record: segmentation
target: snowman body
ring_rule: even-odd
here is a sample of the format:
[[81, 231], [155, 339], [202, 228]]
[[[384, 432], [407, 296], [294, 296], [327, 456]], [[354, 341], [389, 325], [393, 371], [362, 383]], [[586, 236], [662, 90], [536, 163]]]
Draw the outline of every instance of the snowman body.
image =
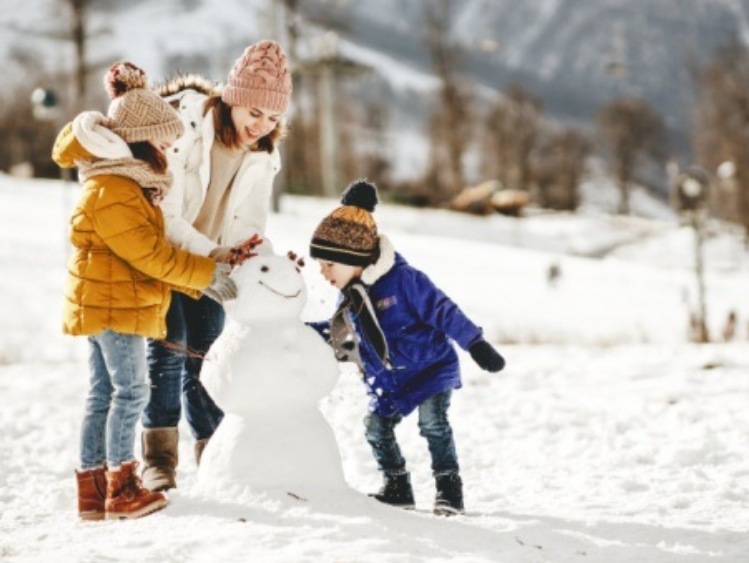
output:
[[304, 497], [314, 496], [316, 490], [347, 489], [343, 474], [340, 455], [334, 434], [319, 408], [319, 401], [333, 390], [339, 376], [339, 369], [331, 349], [315, 331], [299, 319], [306, 300], [306, 285], [293, 260], [275, 255], [262, 255], [248, 260], [231, 275], [238, 287], [238, 298], [226, 304], [227, 326], [212, 348], [201, 375], [207, 390], [225, 413], [225, 417], [209, 442], [202, 456], [198, 476], [200, 486], [219, 487], [247, 486], [256, 491], [278, 491]]

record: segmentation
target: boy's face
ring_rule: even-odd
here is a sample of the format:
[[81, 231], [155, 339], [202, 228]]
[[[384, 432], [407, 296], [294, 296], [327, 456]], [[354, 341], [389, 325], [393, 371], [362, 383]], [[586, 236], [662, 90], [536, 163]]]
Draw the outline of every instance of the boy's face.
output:
[[364, 269], [359, 266], [354, 266], [328, 261], [318, 260], [323, 277], [338, 289], [342, 289], [352, 280], [360, 277]]

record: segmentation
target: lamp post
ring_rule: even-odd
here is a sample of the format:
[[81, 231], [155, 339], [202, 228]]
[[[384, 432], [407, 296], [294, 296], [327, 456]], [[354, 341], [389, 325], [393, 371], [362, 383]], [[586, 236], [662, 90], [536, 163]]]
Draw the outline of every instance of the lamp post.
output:
[[43, 121], [50, 121], [55, 119], [59, 112], [58, 99], [56, 93], [52, 90], [37, 87], [33, 91], [30, 99], [32, 106], [33, 115], [36, 120]]
[[698, 294], [697, 337], [698, 341], [702, 343], [709, 343], [709, 335], [707, 327], [707, 312], [704, 277], [703, 247], [703, 229], [706, 216], [706, 207], [710, 183], [709, 175], [702, 167], [692, 165], [677, 175], [676, 180], [677, 198], [679, 210], [688, 221], [694, 232], [694, 240], [695, 272]]

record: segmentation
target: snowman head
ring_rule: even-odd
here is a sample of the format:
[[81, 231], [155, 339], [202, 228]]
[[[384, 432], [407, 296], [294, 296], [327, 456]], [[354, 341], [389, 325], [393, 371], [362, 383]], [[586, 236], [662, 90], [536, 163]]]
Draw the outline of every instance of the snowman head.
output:
[[299, 319], [307, 299], [307, 290], [298, 263], [288, 257], [271, 254], [261, 254], [246, 261], [232, 273], [231, 277], [237, 285], [238, 295], [236, 299], [229, 301], [224, 305], [228, 316], [241, 324], [251, 324], [260, 321], [287, 319]]

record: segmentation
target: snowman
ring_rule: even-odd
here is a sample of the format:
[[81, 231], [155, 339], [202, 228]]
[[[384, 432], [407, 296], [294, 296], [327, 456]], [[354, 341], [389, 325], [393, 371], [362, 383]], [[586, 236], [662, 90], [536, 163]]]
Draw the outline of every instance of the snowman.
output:
[[319, 409], [319, 401], [333, 390], [339, 376], [339, 369], [331, 349], [317, 333], [299, 319], [307, 299], [306, 284], [294, 259], [273, 254], [262, 254], [247, 261], [231, 274], [238, 287], [238, 298], [226, 303], [227, 326], [211, 350], [201, 375], [207, 390], [225, 413], [225, 417], [204, 451], [198, 473], [198, 486], [231, 490], [239, 486], [258, 491], [310, 498], [323, 491], [329, 496], [331, 489], [349, 490], [343, 476], [340, 453], [332, 430]]

